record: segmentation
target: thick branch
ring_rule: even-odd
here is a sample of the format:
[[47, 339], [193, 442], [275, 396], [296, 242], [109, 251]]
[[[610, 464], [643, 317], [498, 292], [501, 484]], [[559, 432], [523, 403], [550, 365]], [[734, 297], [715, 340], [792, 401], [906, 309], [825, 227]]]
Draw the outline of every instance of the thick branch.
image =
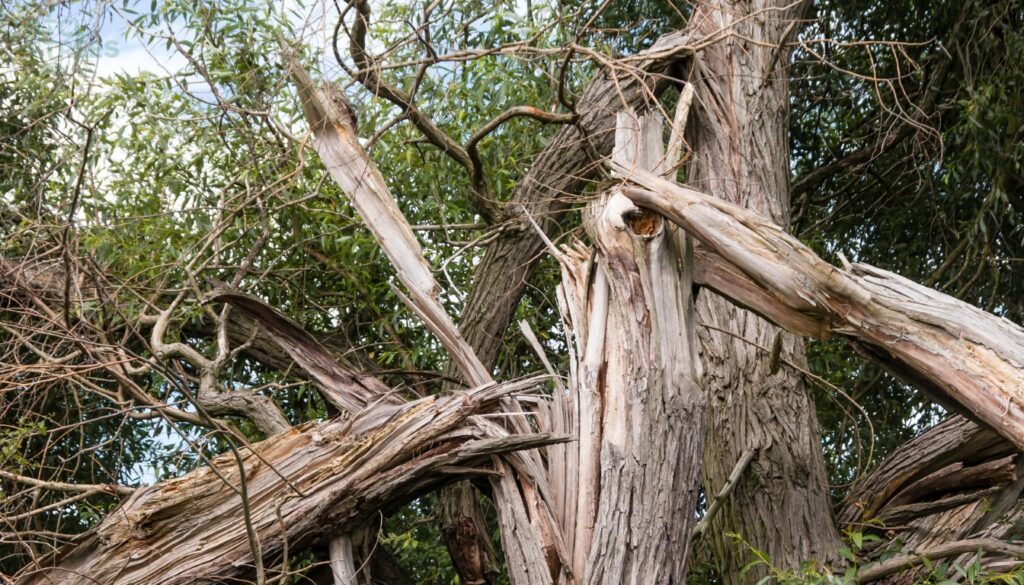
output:
[[359, 374], [339, 365], [335, 357], [316, 340], [294, 322], [259, 299], [250, 295], [225, 291], [219, 291], [210, 296], [210, 300], [228, 303], [241, 310], [264, 327], [267, 336], [287, 352], [288, 356], [316, 381], [326, 399], [340, 409], [353, 413], [359, 412], [373, 401], [380, 400], [393, 403], [399, 402], [381, 382], [369, 376]]
[[980, 538], [959, 541], [948, 543], [913, 554], [896, 557], [875, 565], [864, 567], [857, 572], [856, 578], [858, 583], [865, 583], [878, 580], [888, 576], [925, 563], [925, 561], [932, 561], [961, 554], [978, 552], [995, 553], [1016, 558], [1024, 557], [1024, 546], [993, 539]]
[[[846, 271], [828, 264], [784, 230], [758, 214], [638, 170], [612, 165], [616, 171], [644, 188], [627, 187], [624, 192], [638, 204], [665, 215], [741, 271], [745, 276], [793, 313], [807, 315], [829, 324], [826, 333], [838, 333], [872, 350], [871, 356], [889, 369], [898, 371], [911, 381], [961, 406], [1019, 447], [1024, 447], [1024, 329], [1009, 321], [885, 271], [859, 263]], [[788, 322], [781, 320], [776, 323], [786, 328]]]
[[315, 136], [314, 147], [328, 171], [352, 203], [390, 261], [412, 298], [409, 304], [439, 338], [467, 381], [476, 385], [490, 379], [490, 374], [461, 337], [438, 298], [439, 288], [417, 240], [404, 216], [398, 208], [380, 172], [360, 146], [347, 114], [351, 109], [342, 93], [329, 84], [318, 88], [294, 58], [289, 56], [289, 69], [297, 87], [304, 111]]
[[248, 507], [239, 499], [240, 468], [231, 454], [214, 459], [212, 464], [185, 476], [136, 490], [124, 505], [76, 543], [24, 569], [15, 579], [19, 585], [79, 583], [84, 574], [92, 582], [171, 584], [250, 577], [255, 567], [245, 531], [240, 529], [247, 508], [266, 566], [279, 556], [286, 541], [290, 550], [298, 550], [344, 527], [355, 527], [373, 514], [473, 471], [472, 465], [489, 460], [492, 454], [537, 446], [566, 439], [547, 435], [522, 435], [493, 438], [465, 421], [472, 415], [494, 407], [502, 396], [534, 387], [536, 380], [484, 386], [444, 399], [429, 398], [401, 406], [382, 404], [355, 420], [337, 420], [293, 429], [252, 446], [259, 456], [242, 449]]
[[993, 432], [961, 416], [952, 416], [902, 445], [881, 462], [847, 499], [837, 516], [840, 523], [849, 524], [858, 523], [877, 516], [894, 497], [908, 492], [925, 478], [935, 476], [936, 472], [973, 460], [983, 455], [999, 459], [1014, 452], [1012, 446]]

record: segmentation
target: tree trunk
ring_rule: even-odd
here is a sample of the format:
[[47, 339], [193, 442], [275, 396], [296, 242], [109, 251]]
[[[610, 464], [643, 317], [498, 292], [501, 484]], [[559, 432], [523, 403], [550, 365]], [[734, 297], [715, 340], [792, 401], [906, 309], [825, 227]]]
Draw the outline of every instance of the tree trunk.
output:
[[[598, 173], [601, 159], [612, 153], [616, 118], [609, 113], [629, 108], [643, 111], [651, 107], [658, 95], [673, 82], [670, 75], [689, 54], [690, 35], [685, 31], [663, 35], [649, 50], [640, 53], [629, 74], [609, 69], [600, 71], [574, 103], [578, 121], [557, 131], [517, 185], [504, 211], [520, 220], [516, 228], [503, 230], [488, 247], [474, 274], [474, 280], [458, 329], [486, 367], [494, 367], [508, 327], [516, 311], [533, 269], [543, 254], [545, 244], [523, 214], [523, 210], [547, 232], [554, 232], [570, 201], [583, 191]], [[478, 502], [466, 493], [476, 491], [469, 484], [448, 486], [440, 494], [447, 517], [443, 527], [447, 543], [464, 584], [486, 579], [488, 568], [497, 562], [487, 554], [490, 539], [486, 526], [479, 521]]]
[[[618, 191], [602, 194], [587, 211], [587, 232], [597, 245], [595, 254], [578, 248], [562, 257], [563, 281], [559, 294], [575, 349], [567, 411], [576, 415], [577, 450], [558, 460], [568, 464], [549, 467], [550, 485], [572, 490], [562, 500], [560, 526], [572, 551], [572, 573], [576, 583], [611, 585], [652, 583], [683, 584], [696, 503], [704, 426], [704, 402], [699, 383], [692, 291], [692, 256], [683, 233], [656, 214], [637, 209]], [[667, 168], [661, 120], [651, 116], [639, 118], [631, 111], [619, 114], [614, 158], [626, 166], [650, 169]], [[553, 400], [567, 395], [560, 389]]]
[[[980, 547], [996, 555], [993, 567], [1003, 570], [1015, 566], [1012, 557], [1021, 549], [1001, 545], [999, 540], [1013, 536], [1024, 513], [1020, 500], [1024, 482], [1014, 451], [1024, 448], [1024, 328], [943, 294], [871, 266], [856, 264], [840, 269], [829, 265], [780, 227], [753, 212], [643, 172], [613, 163], [613, 169], [629, 173], [628, 180], [645, 188], [623, 187], [623, 192], [640, 205], [658, 212], [691, 232], [707, 249], [698, 255], [708, 264], [698, 271], [723, 294], [798, 332], [825, 337], [836, 333], [849, 339], [865, 356], [926, 391], [946, 401], [988, 425], [987, 430], [961, 419], [953, 419], [898, 449], [871, 477], [843, 518], [864, 530], [872, 526], [861, 522], [880, 521], [900, 542], [923, 554], [965, 554]], [[868, 580], [890, 577], [897, 569], [920, 565], [920, 559], [912, 555], [863, 569], [857, 579]], [[912, 574], [889, 578], [902, 582], [914, 579]]]
[[[788, 368], [776, 368], [757, 346], [770, 347], [781, 342], [781, 357], [803, 366], [805, 362], [803, 341], [712, 293], [703, 292], [698, 299], [697, 310], [709, 411], [703, 478], [705, 494], [717, 493], [744, 452], [753, 449], [756, 455], [711, 523], [707, 534], [725, 584], [753, 582], [765, 574], [764, 566], [740, 576], [740, 570], [751, 558], [747, 550], [729, 534], [738, 534], [748, 545], [766, 553], [780, 568], [793, 568], [812, 558], [828, 564], [836, 559], [839, 542], [832, 518], [814, 403], [801, 376]], [[803, 8], [787, 1], [759, 0], [751, 2], [706, 2], [693, 17], [705, 35], [724, 28], [738, 35], [702, 49], [695, 57], [694, 82], [700, 110], [695, 113], [691, 146], [695, 155], [687, 170], [687, 182], [702, 191], [755, 210], [785, 227], [789, 220], [788, 49], [783, 46], [796, 28]]]

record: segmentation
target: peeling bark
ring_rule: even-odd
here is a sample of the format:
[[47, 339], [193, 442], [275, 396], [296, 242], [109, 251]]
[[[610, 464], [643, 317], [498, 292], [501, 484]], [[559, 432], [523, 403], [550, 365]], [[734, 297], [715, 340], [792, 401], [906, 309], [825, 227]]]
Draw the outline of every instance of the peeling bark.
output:
[[802, 313], [828, 325], [823, 335], [838, 334], [868, 350], [865, 355], [922, 389], [973, 415], [1019, 448], [1024, 448], [1024, 328], [963, 302], [883, 270], [864, 264], [854, 264], [843, 270], [828, 264], [786, 231], [760, 215], [635, 169], [629, 180], [644, 187], [623, 190], [637, 203], [657, 211], [689, 231], [792, 313]]
[[[858, 531], [875, 533], [883, 539], [862, 551], [867, 561], [878, 561], [884, 551], [892, 551], [907, 554], [903, 564], [893, 561], [866, 564], [858, 575], [863, 580], [881, 580], [894, 585], [911, 585], [926, 570], [913, 556], [948, 551], [962, 563], [967, 563], [978, 549], [977, 543], [964, 545], [965, 540], [981, 538], [989, 542], [1019, 538], [1019, 525], [1024, 519], [1024, 502], [1020, 499], [1024, 488], [1024, 464], [1017, 449], [993, 431], [960, 416], [952, 416], [899, 447], [875, 468], [848, 497], [838, 515], [840, 522]], [[989, 545], [982, 565], [994, 571], [1008, 571], [1021, 562]]]
[[[779, 568], [796, 568], [807, 559], [816, 559], [826, 566], [838, 560], [839, 539], [833, 523], [814, 404], [807, 385], [798, 373], [788, 368], [777, 369], [758, 347], [780, 346], [782, 359], [805, 366], [803, 341], [717, 295], [704, 292], [696, 302], [709, 412], [703, 476], [704, 493], [715, 494], [727, 483], [734, 465], [749, 451], [757, 453], [710, 524], [706, 534], [725, 584], [753, 583], [765, 574], [764, 566], [740, 573], [751, 558], [746, 548], [728, 533], [739, 535], [750, 545], [767, 554]], [[789, 222], [789, 87], [787, 75], [790, 36], [798, 31], [805, 2], [785, 0], [712, 0], [700, 3], [692, 19], [699, 34], [708, 35], [723, 29], [734, 35], [695, 54], [692, 78], [699, 108], [692, 118], [690, 140], [693, 156], [686, 170], [686, 183], [719, 199], [759, 212], [783, 227]], [[733, 267], [706, 263], [698, 256], [698, 279], [717, 276], [716, 288], [733, 288]], [[763, 312], [772, 317], [772, 304]]]
[[[269, 566], [278, 558], [286, 540], [291, 550], [300, 550], [318, 540], [359, 527], [378, 510], [390, 508], [453, 479], [475, 473], [471, 465], [488, 460], [492, 455], [565, 439], [538, 434], [494, 439], [465, 422], [471, 415], [494, 407], [502, 396], [532, 387], [536, 380], [485, 386], [445, 399], [428, 398], [401, 406], [378, 405], [388, 415], [303, 425], [240, 451], [240, 462], [230, 453], [214, 459], [210, 465], [179, 478], [139, 489], [95, 529], [81, 536], [76, 544], [25, 569], [14, 580], [20, 585], [80, 583], [85, 575], [92, 582], [166, 584], [206, 582], [253, 576], [255, 565], [244, 523], [247, 514], [257, 538], [262, 562]], [[246, 507], [239, 490], [244, 483]]]
[[[565, 467], [550, 469], [553, 474], [566, 474], [550, 484], [575, 487], [563, 501], [560, 526], [573, 550], [572, 574], [577, 583], [596, 584], [683, 583], [697, 498], [704, 425], [704, 403], [699, 381], [692, 293], [692, 261], [684, 235], [655, 214], [636, 209], [620, 192], [604, 193], [588, 211], [588, 232], [598, 248], [596, 256], [576, 248], [563, 257], [563, 282], [559, 295], [569, 324], [576, 356], [568, 394], [555, 395], [575, 397], [564, 410], [575, 415], [579, 439], [577, 452], [564, 454]], [[663, 171], [662, 121], [652, 117], [637, 118], [631, 111], [619, 115], [614, 158], [624, 164]]]
[[[460, 330], [483, 364], [492, 368], [495, 364], [509, 324], [513, 318], [534, 267], [543, 255], [544, 244], [526, 218], [535, 218], [544, 232], [553, 233], [570, 203], [582, 193], [598, 174], [601, 159], [611, 153], [614, 144], [615, 112], [630, 108], [642, 112], [650, 109], [664, 89], [678, 82], [674, 77], [691, 55], [692, 34], [687, 30], [664, 34], [651, 48], [638, 54], [628, 65], [628, 73], [623, 69], [601, 69], [575, 101], [576, 123], [559, 128], [519, 182], [504, 208], [505, 215], [519, 218], [518, 224], [501, 231], [493, 242], [489, 244], [474, 274], [474, 279], [460, 323]], [[461, 515], [467, 523], [477, 514], [467, 509]], [[481, 531], [477, 539], [484, 542], [489, 536]]]

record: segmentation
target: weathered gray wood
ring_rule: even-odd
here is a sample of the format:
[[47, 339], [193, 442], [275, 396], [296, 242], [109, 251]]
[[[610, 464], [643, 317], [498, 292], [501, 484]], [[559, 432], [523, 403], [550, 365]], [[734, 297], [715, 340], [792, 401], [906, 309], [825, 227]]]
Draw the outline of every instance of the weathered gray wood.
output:
[[[474, 281], [459, 322], [460, 330], [485, 365], [494, 366], [508, 326], [515, 314], [534, 267], [543, 256], [544, 244], [526, 218], [533, 217], [544, 232], [554, 233], [568, 207], [597, 175], [600, 169], [600, 159], [610, 153], [614, 142], [615, 112], [627, 107], [643, 111], [653, 107], [660, 92], [674, 84], [675, 71], [692, 53], [690, 33], [688, 29], [664, 34], [650, 48], [631, 57], [624, 67], [600, 67], [587, 88], [575, 97], [576, 122], [559, 128], [532, 162], [502, 210], [504, 218], [519, 218], [500, 233], [487, 246], [479, 266], [474, 270]], [[565, 506], [575, 485], [563, 486], [568, 499], [557, 504]], [[559, 498], [562, 491], [553, 489], [552, 498]], [[475, 514], [468, 512], [461, 517], [469, 519]], [[566, 417], [569, 413], [561, 412], [555, 415]], [[487, 538], [482, 530], [477, 538]]]
[[829, 325], [825, 334], [838, 334], [853, 340], [880, 364], [939, 397], [958, 405], [1020, 448], [1024, 448], [1024, 330], [1016, 324], [894, 274], [865, 264], [854, 264], [847, 270], [830, 265], [773, 222], [755, 213], [635, 169], [628, 180], [642, 187], [623, 190], [638, 204], [664, 214], [741, 271], [749, 279], [793, 313], [805, 314]]
[[363, 150], [355, 133], [352, 110], [341, 91], [329, 84], [318, 87], [293, 56], [288, 55], [288, 64], [305, 114], [314, 136], [313, 146], [331, 176], [343, 190], [390, 261], [412, 298], [408, 304], [437, 336], [470, 384], [480, 384], [490, 380], [490, 374], [463, 339], [438, 298], [440, 289], [407, 220], [397, 206], [380, 172]]
[[347, 533], [331, 538], [328, 543], [328, 550], [332, 575], [335, 585], [358, 585], [356, 564], [353, 549], [352, 539]]
[[[683, 583], [697, 496], [704, 427], [704, 404], [699, 379], [692, 291], [692, 263], [683, 234], [655, 214], [639, 210], [618, 191], [602, 194], [588, 210], [587, 230], [598, 250], [596, 256], [578, 248], [567, 251], [560, 296], [570, 320], [577, 361], [570, 385], [579, 424], [577, 467], [564, 470], [577, 475], [577, 506], [563, 508], [562, 529], [571, 535], [573, 555], [572, 575], [576, 583], [597, 584]], [[625, 165], [666, 171], [661, 119], [626, 112], [618, 116], [614, 158]], [[568, 477], [558, 485], [572, 483]]]
[[378, 421], [357, 431], [351, 420], [341, 419], [294, 428], [252, 446], [259, 456], [241, 448], [241, 467], [230, 452], [213, 460], [211, 467], [204, 467], [185, 476], [139, 489], [96, 528], [55, 555], [43, 558], [16, 576], [18, 585], [97, 583], [181, 584], [251, 577], [255, 567], [244, 521], [246, 512], [239, 491], [243, 469], [250, 518], [264, 563], [278, 557], [286, 540], [292, 552], [333, 534], [359, 527], [369, 516], [444, 483], [471, 474], [474, 462], [487, 461], [495, 453], [534, 447], [566, 438], [535, 434], [495, 439], [466, 421], [472, 415], [495, 407], [502, 397], [536, 386], [536, 379], [513, 383], [482, 386], [445, 399], [428, 398], [400, 406], [381, 404], [376, 407], [389, 413], [384, 417], [369, 417]]
[[[940, 550], [965, 539], [980, 538], [1007, 540], [1016, 538], [1019, 524], [1024, 516], [1024, 502], [1020, 500], [1024, 485], [1024, 464], [1013, 445], [989, 429], [956, 414], [900, 446], [855, 486], [838, 515], [840, 522], [863, 532], [872, 532], [883, 538], [861, 553], [867, 561], [876, 561], [885, 550], [918, 551]], [[916, 564], [894, 572], [871, 573], [872, 564], [861, 569], [873, 580], [882, 579], [891, 585], [912, 585], [929, 569]], [[998, 572], [1012, 568], [1001, 555], [988, 554], [982, 561], [982, 565]], [[960, 554], [959, 563], [970, 562], [975, 549]]]

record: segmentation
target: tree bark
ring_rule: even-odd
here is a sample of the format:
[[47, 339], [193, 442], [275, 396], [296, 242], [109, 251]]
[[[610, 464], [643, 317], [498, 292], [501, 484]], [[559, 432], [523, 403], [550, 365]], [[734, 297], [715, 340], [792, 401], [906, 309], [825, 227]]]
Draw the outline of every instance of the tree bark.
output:
[[553, 231], [571, 201], [579, 196], [598, 174], [602, 159], [610, 154], [614, 145], [615, 113], [630, 108], [642, 113], [650, 108], [664, 89], [674, 83], [671, 73], [683, 60], [689, 58], [692, 36], [686, 30], [665, 34], [649, 50], [638, 53], [634, 61], [617, 69], [602, 68], [574, 104], [579, 117], [577, 124], [560, 127], [516, 187], [504, 208], [509, 216], [520, 218], [517, 226], [504, 232], [487, 247], [475, 276], [460, 323], [460, 330], [485, 365], [494, 365], [503, 342], [505, 332], [514, 315], [532, 270], [543, 254], [544, 243], [523, 214], [523, 208], [545, 231]]
[[[795, 568], [811, 558], [828, 565], [837, 559], [839, 541], [830, 510], [827, 481], [813, 400], [800, 374], [785, 368], [773, 368], [759, 347], [770, 347], [780, 342], [782, 357], [805, 366], [803, 341], [712, 293], [703, 293], [696, 302], [709, 412], [703, 476], [704, 493], [717, 494], [746, 450], [754, 450], [755, 457], [707, 530], [722, 579], [728, 585], [757, 581], [767, 570], [761, 567], [739, 575], [751, 556], [730, 534], [737, 534], [749, 545], [767, 554], [778, 567]], [[687, 182], [702, 191], [752, 209], [786, 227], [789, 218], [788, 51], [784, 44], [798, 25], [803, 3], [769, 0], [738, 2], [712, 0], [701, 5], [692, 18], [705, 35], [726, 28], [737, 35], [705, 48], [695, 56], [694, 82], [700, 110], [695, 114], [690, 144], [695, 155], [687, 169]]]
[[[314, 136], [313, 146], [331, 176], [343, 190], [390, 261], [409, 297], [396, 286], [392, 290], [421, 320], [442, 344], [463, 380], [474, 386], [493, 383], [490, 372], [465, 340], [440, 301], [440, 288], [406, 219], [395, 202], [382, 175], [359, 143], [348, 103], [343, 93], [332, 85], [317, 86], [293, 56], [286, 55], [304, 112]], [[543, 462], [538, 452], [524, 452], [512, 457], [515, 461], [494, 460], [498, 473], [492, 480], [493, 492], [499, 512], [506, 561], [516, 585], [546, 585], [557, 579], [567, 554], [556, 530], [549, 502], [551, 497], [544, 480]], [[478, 421], [478, 425], [489, 429], [495, 437], [505, 436], [509, 431], [524, 434], [531, 432], [522, 406], [513, 399], [502, 402], [505, 427], [489, 421]], [[288, 352], [298, 361], [303, 356]]]
[[[638, 53], [637, 60], [620, 70], [602, 68], [575, 102], [575, 110], [579, 118], [576, 123], [559, 128], [516, 187], [504, 209], [506, 214], [520, 219], [514, 227], [505, 229], [487, 248], [474, 274], [474, 280], [459, 325], [461, 333], [486, 367], [494, 368], [509, 324], [514, 316], [533, 269], [544, 254], [544, 243], [522, 212], [534, 219], [546, 233], [554, 232], [570, 202], [584, 191], [598, 173], [602, 158], [610, 154], [614, 143], [615, 118], [613, 112], [631, 108], [642, 112], [652, 106], [660, 93], [674, 82], [672, 74], [689, 54], [690, 35], [684, 30], [663, 35], [649, 50]], [[488, 540], [486, 527], [474, 521], [480, 512], [448, 504], [448, 508], [459, 529], [450, 533], [459, 537], [460, 544], [447, 543], [451, 551], [461, 551], [472, 538], [469, 531], [476, 530], [478, 542]], [[481, 573], [495, 560], [477, 556], [478, 549], [472, 548], [464, 559], [455, 559], [456, 565], [471, 567], [473, 576]], [[442, 499], [456, 499], [465, 506], [473, 503], [458, 492], [473, 489], [466, 485], [443, 489]], [[462, 573], [463, 581], [468, 582], [467, 573]]]
[[[882, 538], [860, 553], [867, 563], [857, 574], [861, 580], [880, 580], [895, 585], [908, 585], [917, 581], [929, 570], [919, 562], [901, 566], [893, 560], [880, 561], [883, 552], [896, 550], [902, 553], [919, 554], [948, 550], [956, 551], [963, 565], [979, 550], [969, 539], [984, 538], [994, 542], [1019, 538], [1019, 525], [1024, 517], [1024, 466], [1018, 449], [994, 432], [956, 414], [902, 445], [878, 465], [850, 494], [839, 513], [839, 521], [857, 532], [874, 533]], [[1004, 550], [989, 550], [981, 564], [998, 572], [1008, 570], [1020, 562]]]
[[[771, 298], [769, 310], [757, 312], [778, 315], [777, 325], [802, 327], [808, 317], [822, 324], [817, 333], [823, 338], [835, 334], [846, 337], [862, 354], [920, 389], [974, 417], [1021, 449], [1024, 445], [1024, 327], [886, 271], [864, 264], [847, 264], [844, 270], [830, 265], [780, 227], [756, 213], [640, 171], [634, 171], [628, 179], [647, 188], [624, 187], [624, 192], [640, 205], [658, 211], [697, 237], [724, 261], [732, 263], [747, 280], [733, 279], [728, 282], [743, 289], [738, 296], [754, 302]], [[744, 292], [759, 287], [761, 295]], [[730, 289], [720, 289], [723, 294], [730, 295]]]
[[[1010, 538], [1024, 516], [1022, 467], [1013, 451], [1024, 448], [1021, 389], [1024, 385], [1024, 328], [953, 298], [871, 266], [856, 264], [840, 269], [829, 265], [778, 225], [753, 212], [643, 172], [612, 163], [615, 168], [644, 189], [625, 186], [623, 191], [640, 205], [657, 211], [687, 230], [707, 248], [703, 257], [712, 260], [702, 273], [726, 296], [745, 299], [756, 310], [795, 330], [824, 337], [834, 334], [845, 336], [868, 357], [926, 391], [949, 402], [987, 425], [986, 429], [956, 418], [900, 448], [870, 477], [855, 508], [844, 509], [844, 518], [863, 528], [861, 521], [881, 521], [883, 527], [893, 525], [902, 545], [919, 551], [960, 550], [956, 541], [969, 537]], [[715, 276], [725, 261], [733, 264], [726, 277]], [[1013, 566], [1012, 560], [995, 559], [996, 566], [1003, 569]], [[909, 584], [914, 574], [902, 574], [892, 578]], [[817, 329], [807, 327], [808, 322], [818, 322]]]
[[[574, 488], [566, 495], [560, 525], [572, 552], [572, 575], [577, 583], [609, 585], [650, 583], [683, 584], [697, 498], [704, 425], [704, 400], [699, 383], [692, 291], [692, 260], [684, 234], [656, 214], [637, 209], [618, 191], [602, 194], [587, 212], [587, 231], [597, 248], [596, 254], [574, 248], [563, 260], [563, 282], [559, 293], [575, 348], [569, 395], [574, 399], [565, 410], [576, 414], [577, 451], [564, 458], [572, 463], [550, 469], [550, 485]], [[626, 165], [654, 170], [666, 163], [661, 119], [627, 112], [619, 114], [614, 158]], [[556, 390], [556, 402], [564, 393]]]
[[441, 516], [440, 520], [442, 532], [447, 547], [461, 579], [465, 585], [486, 585], [496, 583], [500, 571], [496, 563], [496, 552], [488, 532], [486, 522], [478, 499], [479, 493], [470, 481], [462, 481], [445, 487], [442, 491], [443, 496], [440, 500]]
[[429, 398], [400, 406], [383, 403], [369, 409], [353, 420], [341, 419], [292, 429], [248, 448], [214, 458], [210, 465], [182, 477], [137, 490], [120, 508], [77, 542], [16, 575], [18, 585], [80, 583], [86, 576], [90, 582], [165, 584], [190, 583], [252, 578], [259, 567], [277, 561], [286, 542], [291, 551], [300, 550], [316, 541], [361, 526], [367, 517], [458, 477], [482, 473], [472, 468], [474, 462], [487, 461], [492, 454], [539, 446], [554, 439], [546, 434], [496, 438], [465, 422], [472, 415], [495, 406], [503, 395], [535, 385], [536, 382], [487, 386], [444, 399]]

